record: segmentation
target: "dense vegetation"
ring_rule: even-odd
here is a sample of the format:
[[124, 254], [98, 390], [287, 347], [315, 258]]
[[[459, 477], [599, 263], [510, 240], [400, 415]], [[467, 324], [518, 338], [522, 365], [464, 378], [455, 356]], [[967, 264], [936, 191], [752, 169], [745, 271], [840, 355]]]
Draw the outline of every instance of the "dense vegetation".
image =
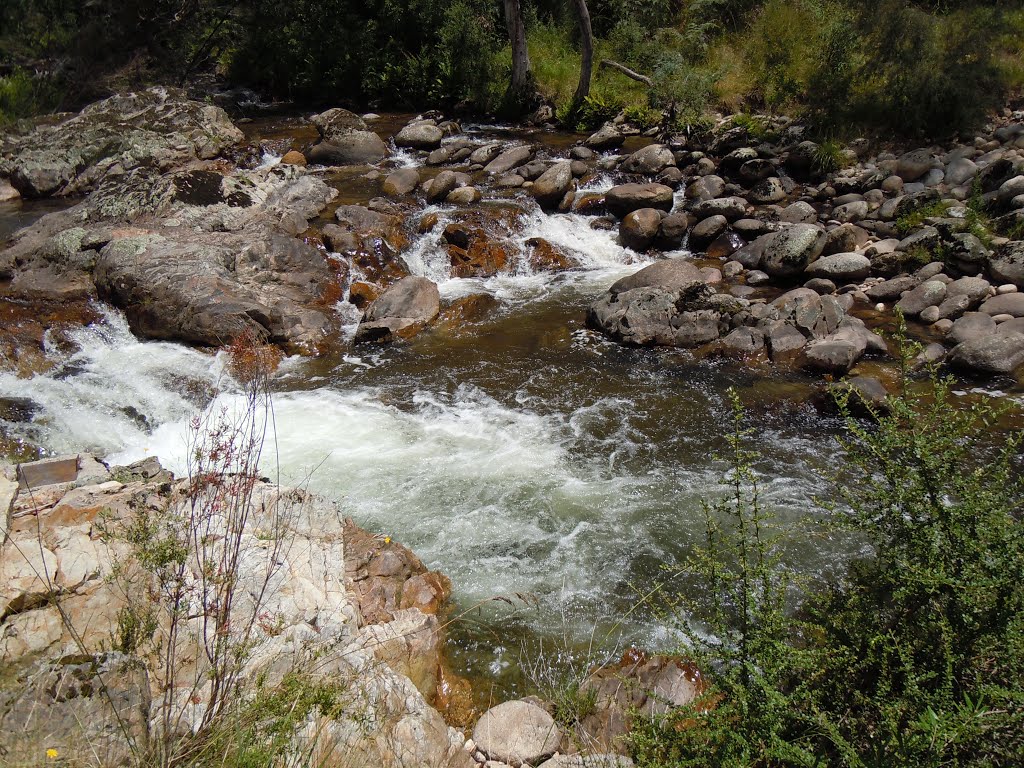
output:
[[[850, 417], [851, 391], [836, 391], [848, 419], [847, 465], [838, 481], [844, 505], [834, 511], [839, 524], [863, 536], [869, 553], [852, 564], [844, 578], [824, 589], [796, 584], [780, 553], [778, 534], [760, 501], [741, 409], [734, 400], [735, 427], [730, 442], [729, 497], [707, 515], [706, 543], [689, 567], [707, 582], [708, 605], [679, 613], [680, 628], [690, 640], [689, 649], [712, 674], [712, 687], [696, 704], [635, 728], [631, 741], [638, 764], [644, 768], [687, 766], [1018, 766], [1024, 761], [1024, 544], [1019, 434], [993, 441], [991, 429], [996, 412], [989, 403], [965, 407], [952, 396], [950, 382], [933, 376], [923, 385], [912, 381], [905, 366], [901, 391], [865, 421]], [[905, 364], [917, 350], [898, 339]]]
[[[651, 87], [609, 69], [596, 68], [590, 98], [572, 121], [587, 129], [624, 109], [640, 124], [660, 122], [664, 116], [681, 125], [699, 125], [710, 109], [783, 111], [804, 114], [825, 134], [844, 134], [863, 129], [907, 135], [944, 135], [969, 128], [1024, 83], [1024, 9], [996, 0], [881, 0], [872, 4], [845, 0], [590, 0], [597, 60], [612, 59], [652, 79]], [[464, 105], [481, 112], [500, 108], [510, 74], [511, 53], [499, 0], [322, 0], [255, 0], [251, 3], [221, 0], [8, 0], [0, 11], [0, 119], [71, 107], [117, 89], [150, 82], [196, 83], [212, 73], [228, 83], [249, 86], [269, 96], [312, 104], [340, 103], [416, 107]], [[536, 85], [564, 119], [580, 72], [579, 33], [572, 4], [564, 0], [523, 0]]]

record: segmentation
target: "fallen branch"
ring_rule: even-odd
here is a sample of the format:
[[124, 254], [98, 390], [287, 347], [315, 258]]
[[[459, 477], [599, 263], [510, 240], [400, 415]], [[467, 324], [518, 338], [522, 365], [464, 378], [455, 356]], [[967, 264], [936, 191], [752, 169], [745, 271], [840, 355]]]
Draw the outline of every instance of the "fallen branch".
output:
[[599, 67], [612, 69], [632, 79], [645, 84], [649, 87], [654, 86], [651, 78], [641, 74], [619, 63], [611, 60], [604, 59], [600, 61]]

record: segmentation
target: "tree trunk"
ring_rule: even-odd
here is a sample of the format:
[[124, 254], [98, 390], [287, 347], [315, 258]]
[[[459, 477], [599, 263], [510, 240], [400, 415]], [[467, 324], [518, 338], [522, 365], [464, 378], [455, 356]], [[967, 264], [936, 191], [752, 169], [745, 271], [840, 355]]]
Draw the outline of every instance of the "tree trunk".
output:
[[524, 24], [519, 0], [504, 0], [505, 19], [512, 48], [512, 70], [511, 81], [506, 96], [506, 106], [521, 113], [529, 111], [535, 98], [536, 89], [529, 58]]
[[593, 35], [589, 11], [585, 0], [573, 0], [577, 12], [581, 39], [581, 70], [579, 82], [569, 113], [572, 118], [576, 116], [589, 94], [593, 65]]

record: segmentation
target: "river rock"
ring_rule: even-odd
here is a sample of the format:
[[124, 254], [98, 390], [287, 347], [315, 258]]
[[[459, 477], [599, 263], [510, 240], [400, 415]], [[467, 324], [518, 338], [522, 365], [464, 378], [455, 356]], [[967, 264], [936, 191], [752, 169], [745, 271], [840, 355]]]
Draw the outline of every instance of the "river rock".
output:
[[491, 759], [499, 760], [515, 768], [526, 763], [533, 765], [558, 751], [562, 738], [562, 732], [551, 716], [545, 711], [531, 702], [518, 700], [502, 703], [484, 713], [473, 729], [473, 739], [480, 750]]
[[1000, 295], [989, 298], [979, 307], [979, 311], [990, 316], [995, 316], [1003, 314], [1007, 314], [1013, 317], [1024, 317], [1024, 293], [1019, 292]]
[[444, 136], [444, 132], [436, 124], [433, 120], [422, 120], [410, 123], [401, 129], [398, 134], [394, 137], [395, 145], [399, 147], [406, 147], [429, 151], [439, 147]]
[[570, 162], [564, 161], [554, 164], [540, 175], [536, 180], [530, 190], [531, 193], [543, 209], [550, 210], [556, 209], [568, 191], [572, 188], [574, 179]]
[[648, 248], [658, 235], [662, 218], [661, 212], [652, 208], [645, 208], [629, 212], [622, 220], [619, 230], [619, 237], [622, 244], [626, 247], [642, 253]]
[[817, 221], [817, 213], [813, 207], [808, 203], [804, 201], [798, 201], [791, 204], [782, 210], [779, 215], [779, 220], [783, 222], [799, 224], [799, 223], [810, 224]]
[[[237, 688], [230, 693], [249, 701], [260, 685], [275, 691], [287, 674], [296, 673], [309, 685], [329, 684], [345, 705], [299, 720], [294, 746], [318, 765], [347, 763], [395, 768], [409, 765], [454, 768], [473, 768], [461, 734], [447, 726], [408, 675], [393, 668], [435, 670], [440, 661], [438, 617], [415, 608], [397, 608], [383, 624], [369, 620], [378, 593], [423, 595], [415, 580], [431, 575], [401, 544], [360, 531], [340, 514], [337, 505], [295, 489], [280, 488], [254, 478], [240, 536], [239, 588], [229, 627], [253, 627], [251, 634], [233, 634], [227, 641], [240, 649]], [[208, 677], [206, 657], [196, 637], [200, 624], [185, 619], [178, 640], [178, 679], [167, 681], [151, 650], [167, 636], [139, 634], [130, 642], [140, 644], [137, 657], [109, 651], [112, 638], [118, 638], [121, 610], [137, 597], [136, 611], [151, 606], [163, 617], [166, 606], [153, 605], [136, 575], [123, 570], [133, 562], [126, 535], [141, 509], [160, 510], [161, 516], [182, 514], [192, 483], [175, 481], [160, 469], [142, 480], [134, 465], [96, 479], [62, 486], [46, 486], [16, 497], [17, 519], [0, 548], [0, 570], [26, 561], [22, 553], [47, 552], [48, 577], [61, 591], [62, 613], [47, 599], [33, 605], [21, 598], [18, 612], [0, 611], [0, 659], [6, 676], [0, 687], [0, 747], [6, 760], [55, 748], [61, 760], [73, 759], [87, 743], [89, 754], [134, 761], [126, 736], [142, 741], [162, 726], [164, 717], [179, 718], [185, 734], [199, 727], [210, 688], [194, 684]], [[163, 704], [168, 681], [172, 685], [168, 710]], [[373, 581], [365, 596], [352, 589]], [[3, 594], [14, 582], [5, 577], [0, 583]], [[200, 579], [192, 566], [188, 578]]]
[[905, 315], [909, 317], [917, 317], [925, 308], [939, 305], [946, 297], [946, 287], [944, 283], [934, 280], [927, 280], [909, 291], [897, 302], [896, 307]]
[[868, 345], [868, 334], [865, 327], [853, 318], [845, 318], [839, 328], [833, 333], [821, 339], [811, 341], [802, 350], [804, 367], [821, 372], [836, 375], [842, 375], [849, 371], [864, 354]]
[[455, 173], [449, 170], [443, 170], [429, 182], [426, 192], [426, 198], [428, 202], [432, 202], [445, 201], [449, 193], [453, 191], [458, 185], [458, 178]]
[[1024, 288], [1024, 240], [1011, 240], [998, 247], [989, 259], [988, 268], [994, 280], [1004, 283], [1012, 283], [1020, 288]]
[[700, 177], [692, 181], [686, 188], [684, 194], [686, 199], [702, 201], [722, 197], [725, 191], [725, 181], [719, 176], [710, 173], [709, 175]]
[[600, 754], [586, 753], [588, 754], [564, 755], [558, 755], [542, 763], [538, 768], [634, 768], [635, 764], [629, 757], [615, 754]]
[[438, 315], [440, 308], [440, 296], [436, 285], [428, 279], [420, 276], [410, 276], [400, 280], [388, 289], [368, 307], [357, 329], [356, 342], [386, 343], [399, 339], [407, 339], [416, 334]]
[[745, 217], [750, 206], [745, 199], [735, 196], [721, 198], [717, 198], [701, 201], [692, 206], [691, 211], [699, 220], [712, 216], [723, 216], [731, 222]]
[[212, 159], [245, 138], [221, 108], [189, 100], [181, 90], [155, 86], [147, 90], [117, 95], [88, 106], [78, 114], [54, 124], [44, 124], [22, 137], [9, 133], [0, 135], [0, 178], [6, 177], [24, 197], [81, 194], [93, 190], [107, 177], [118, 177], [139, 168], [168, 170], [198, 159]]
[[945, 183], [953, 187], [959, 186], [971, 180], [977, 175], [979, 168], [973, 161], [965, 157], [960, 157], [953, 160], [946, 166], [944, 178]]
[[702, 272], [693, 263], [681, 258], [672, 258], [658, 261], [628, 276], [621, 278], [612, 285], [609, 291], [613, 293], [619, 293], [642, 287], [655, 287], [667, 290], [677, 290], [688, 287], [693, 283], [703, 281]]
[[448, 193], [445, 201], [450, 204], [465, 206], [479, 202], [482, 198], [482, 193], [479, 188], [471, 186], [463, 186], [455, 189]]
[[1009, 375], [1013, 373], [1024, 364], [1024, 333], [997, 333], [976, 337], [962, 342], [952, 349], [946, 360], [952, 368], [970, 373]]
[[997, 325], [990, 315], [979, 312], [967, 312], [954, 322], [947, 336], [949, 342], [956, 344], [990, 335], [996, 332]]
[[823, 256], [854, 252], [867, 243], [869, 238], [869, 233], [860, 227], [850, 223], [846, 223], [827, 231], [826, 236], [826, 242], [822, 252]]
[[630, 183], [612, 187], [605, 195], [605, 203], [609, 211], [621, 218], [632, 211], [644, 208], [652, 208], [671, 212], [674, 202], [673, 190], [667, 186], [654, 183], [640, 184]]
[[926, 174], [932, 167], [934, 159], [930, 151], [926, 149], [917, 149], [905, 153], [897, 159], [896, 174], [905, 182], [913, 182]]
[[383, 189], [384, 194], [391, 196], [402, 196], [410, 194], [416, 189], [420, 182], [419, 173], [417, 169], [413, 168], [405, 168], [394, 171], [385, 178]]
[[615, 125], [611, 123], [607, 123], [585, 140], [585, 146], [595, 150], [601, 151], [616, 148], [623, 144], [625, 137]]
[[947, 285], [947, 297], [950, 297], [962, 295], [967, 297], [972, 307], [976, 305], [985, 299], [993, 292], [991, 284], [983, 278], [968, 276], [955, 280]]
[[620, 167], [623, 172], [651, 176], [656, 175], [667, 167], [675, 165], [674, 155], [667, 146], [660, 144], [652, 144], [637, 151], [625, 158]]
[[800, 274], [822, 253], [826, 238], [825, 232], [817, 226], [806, 224], [797, 224], [768, 236], [761, 262], [761, 269], [773, 277], [788, 277]]
[[310, 162], [326, 165], [360, 165], [378, 162], [389, 154], [387, 146], [377, 134], [369, 130], [364, 121], [356, 115], [341, 108], [335, 108], [313, 116], [311, 121], [320, 133], [320, 142], [312, 147], [307, 154], [307, 158]]
[[729, 224], [727, 218], [721, 215], [712, 215], [702, 220], [693, 227], [690, 234], [692, 242], [696, 245], [707, 243], [726, 231]]
[[856, 282], [864, 279], [869, 275], [871, 268], [870, 259], [858, 253], [839, 253], [817, 259], [806, 268], [805, 272], [813, 277], [828, 279], [838, 283]]
[[749, 194], [750, 200], [758, 204], [768, 204], [780, 202], [786, 198], [787, 194], [786, 190], [781, 180], [776, 177], [768, 177], [757, 183], [751, 190]]
[[679, 267], [665, 275], [655, 274], [652, 268], [682, 260], [675, 259], [657, 263], [617, 282], [607, 294], [589, 308], [587, 318], [588, 324], [622, 343], [645, 346], [650, 345], [692, 347], [718, 339], [722, 305], [730, 297], [716, 296], [713, 289], [704, 282], [703, 276], [692, 264], [688, 270]]
[[493, 160], [485, 165], [484, 170], [487, 174], [498, 176], [502, 175], [521, 165], [525, 164], [532, 158], [534, 151], [532, 147], [526, 146], [519, 146], [504, 151]]
[[674, 709], [692, 704], [706, 691], [706, 683], [702, 674], [694, 665], [678, 658], [661, 655], [649, 656], [633, 647], [627, 651], [619, 663], [603, 666], [591, 672], [581, 687], [581, 693], [594, 698], [593, 710], [577, 724], [571, 737], [575, 743], [585, 744], [589, 749], [611, 752], [622, 749], [623, 741], [634, 717], [650, 719], [666, 714]]

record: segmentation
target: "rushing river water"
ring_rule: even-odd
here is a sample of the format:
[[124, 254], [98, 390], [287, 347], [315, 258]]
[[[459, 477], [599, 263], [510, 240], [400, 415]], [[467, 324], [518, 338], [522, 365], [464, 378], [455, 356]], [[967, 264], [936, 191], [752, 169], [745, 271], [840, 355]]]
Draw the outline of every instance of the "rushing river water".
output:
[[[631, 641], [649, 647], [672, 647], [676, 641], [652, 608], [660, 601], [639, 599], [684, 561], [703, 535], [702, 501], [721, 494], [723, 436], [729, 428], [728, 386], [737, 388], [754, 427], [763, 500], [787, 530], [787, 559], [812, 576], [829, 572], [855, 551], [853, 541], [835, 538], [814, 524], [824, 516], [813, 498], [829, 494], [830, 474], [839, 464], [838, 424], [806, 403], [816, 383], [800, 376], [751, 369], [742, 363], [699, 361], [688, 354], [621, 348], [584, 328], [584, 309], [616, 279], [637, 269], [645, 258], [619, 247], [612, 232], [591, 229], [585, 216], [544, 214], [528, 207], [519, 241], [540, 236], [578, 256], [585, 268], [560, 274], [531, 272], [524, 260], [508, 273], [486, 280], [451, 279], [438, 241], [447, 211], [441, 207], [438, 227], [416, 239], [404, 257], [411, 271], [438, 281], [444, 299], [485, 291], [501, 301], [494, 313], [457, 332], [427, 332], [403, 347], [359, 348], [340, 358], [287, 359], [275, 379], [276, 450], [283, 479], [329, 496], [362, 526], [394, 536], [452, 579], [460, 620], [451, 625], [456, 665], [516, 687], [524, 648], [608, 651]], [[25, 381], [0, 373], [0, 392], [32, 398], [41, 407], [23, 434], [54, 453], [93, 450], [120, 464], [154, 454], [179, 472], [184, 467], [187, 419], [219, 389], [229, 402], [234, 388], [219, 357], [174, 344], [136, 341], [120, 315], [110, 310], [103, 322], [77, 332], [78, 347], [54, 373]], [[359, 313], [343, 302], [338, 308], [352, 332]], [[683, 599], [700, 594], [700, 585], [683, 581]]]

